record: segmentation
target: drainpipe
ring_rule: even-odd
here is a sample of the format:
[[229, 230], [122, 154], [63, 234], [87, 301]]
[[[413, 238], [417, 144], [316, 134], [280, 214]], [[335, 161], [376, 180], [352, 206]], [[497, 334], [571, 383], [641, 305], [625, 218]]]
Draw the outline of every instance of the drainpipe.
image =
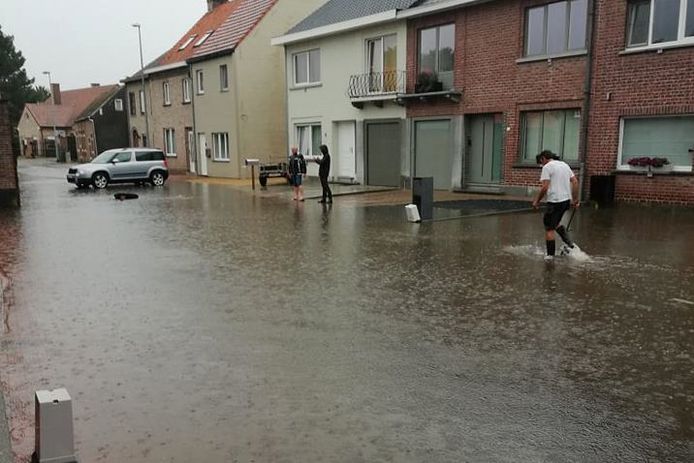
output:
[[587, 21], [587, 43], [586, 66], [585, 70], [586, 74], [584, 81], [583, 98], [583, 114], [581, 128], [581, 149], [579, 155], [579, 201], [582, 201], [584, 195], [586, 171], [586, 160], [588, 152], [588, 147], [592, 84], [592, 78], [593, 66], [595, 22], [597, 5], [597, 0], [591, 0], [588, 2]]
[[[189, 62], [188, 69], [188, 76], [190, 87], [192, 117], [193, 129], [193, 146], [190, 148], [195, 160], [195, 175], [200, 177], [200, 158], [199, 160], [200, 152], [197, 146], [198, 140], [196, 120], [195, 102], [196, 96], [196, 84], [193, 71], [193, 64]], [[190, 172], [190, 159], [189, 161], [188, 171]]]

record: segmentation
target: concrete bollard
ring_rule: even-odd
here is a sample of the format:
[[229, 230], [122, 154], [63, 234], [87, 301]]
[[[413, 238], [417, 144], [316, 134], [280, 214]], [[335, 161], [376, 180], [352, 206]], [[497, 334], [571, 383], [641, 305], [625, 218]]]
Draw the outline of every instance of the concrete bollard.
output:
[[35, 396], [35, 452], [32, 459], [36, 463], [77, 463], [74, 446], [72, 401], [66, 389], [58, 389], [51, 391], [36, 391]]

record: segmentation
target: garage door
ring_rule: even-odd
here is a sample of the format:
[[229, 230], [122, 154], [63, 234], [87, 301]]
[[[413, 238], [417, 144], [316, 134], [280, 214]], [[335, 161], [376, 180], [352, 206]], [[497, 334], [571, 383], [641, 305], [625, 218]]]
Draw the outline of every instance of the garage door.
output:
[[400, 187], [400, 182], [401, 136], [401, 124], [398, 122], [366, 122], [367, 167], [367, 184], [377, 186], [385, 186]]
[[435, 189], [450, 189], [452, 185], [451, 160], [451, 120], [435, 120], [433, 121], [415, 121], [415, 171], [414, 176], [421, 177], [433, 177]]

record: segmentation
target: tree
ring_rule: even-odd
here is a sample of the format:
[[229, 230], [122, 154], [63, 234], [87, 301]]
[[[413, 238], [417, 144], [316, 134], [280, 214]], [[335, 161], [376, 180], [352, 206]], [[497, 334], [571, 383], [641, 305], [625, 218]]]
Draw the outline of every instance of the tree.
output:
[[[8, 101], [10, 118], [12, 126], [16, 126], [21, 116], [25, 104], [44, 101], [49, 98], [50, 94], [46, 88], [34, 85], [34, 79], [29, 79], [24, 68], [25, 60], [21, 52], [15, 49], [13, 36], [5, 35], [0, 26], [0, 97]], [[17, 139], [14, 144], [17, 150]]]

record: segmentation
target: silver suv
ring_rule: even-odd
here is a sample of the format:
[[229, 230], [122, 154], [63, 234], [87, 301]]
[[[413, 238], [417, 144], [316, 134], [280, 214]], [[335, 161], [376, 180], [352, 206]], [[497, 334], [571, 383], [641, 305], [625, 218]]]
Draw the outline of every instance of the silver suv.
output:
[[142, 148], [123, 148], [105, 151], [90, 162], [73, 167], [68, 170], [67, 181], [82, 189], [91, 185], [98, 189], [106, 188], [109, 183], [140, 183], [149, 182], [155, 186], [163, 186], [168, 177], [168, 163], [165, 155], [161, 150]]

